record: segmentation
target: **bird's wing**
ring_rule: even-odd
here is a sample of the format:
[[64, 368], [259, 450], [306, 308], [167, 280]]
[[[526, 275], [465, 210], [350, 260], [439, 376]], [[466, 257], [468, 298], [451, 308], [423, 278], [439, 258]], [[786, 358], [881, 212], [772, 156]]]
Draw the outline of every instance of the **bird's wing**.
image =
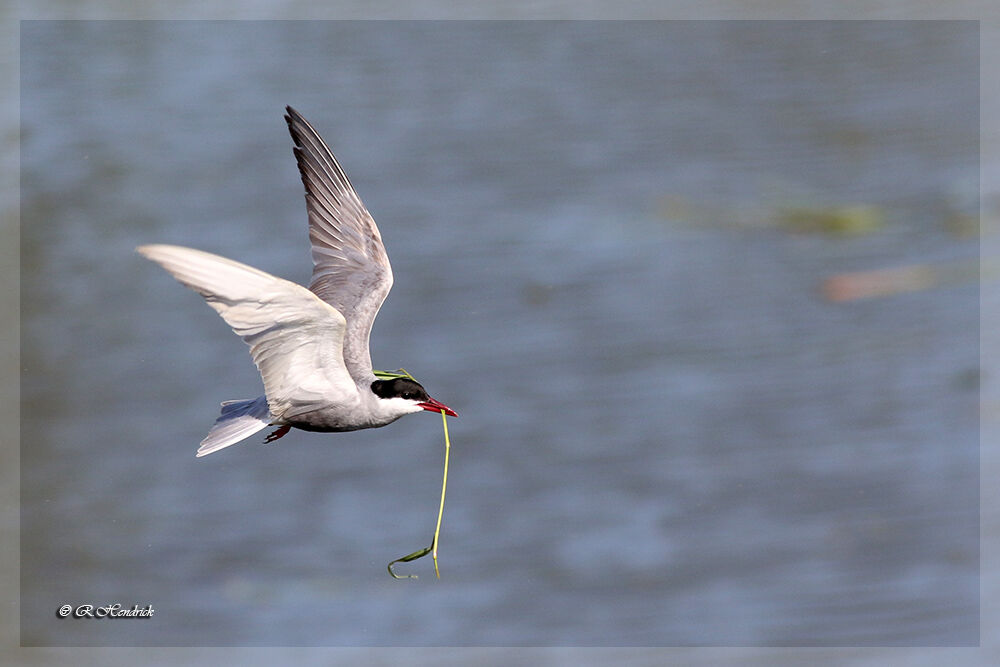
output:
[[341, 356], [346, 322], [341, 314], [304, 287], [218, 255], [183, 247], [164, 245], [146, 245], [136, 249], [139, 253], [162, 266], [180, 282], [203, 296], [206, 300], [250, 347], [251, 355], [261, 374], [270, 411], [276, 419], [287, 419], [328, 405], [331, 401], [346, 400], [357, 391]]
[[372, 370], [369, 348], [369, 337], [373, 322], [392, 285], [392, 271], [377, 227], [333, 154], [313, 127], [294, 108], [286, 107], [286, 120], [295, 145], [294, 152], [305, 188], [312, 256], [314, 267], [310, 287], [313, 292], [344, 315], [347, 325], [344, 341], [344, 361], [352, 376], [358, 380], [371, 376]]

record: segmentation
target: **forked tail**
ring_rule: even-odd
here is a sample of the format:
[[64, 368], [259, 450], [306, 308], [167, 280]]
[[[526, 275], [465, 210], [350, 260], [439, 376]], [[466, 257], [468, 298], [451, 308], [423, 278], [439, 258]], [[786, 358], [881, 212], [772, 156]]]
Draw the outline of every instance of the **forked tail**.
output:
[[266, 398], [264, 396], [251, 400], [234, 400], [222, 402], [221, 414], [205, 438], [200, 444], [196, 457], [202, 457], [241, 441], [270, 425], [271, 421], [270, 411]]

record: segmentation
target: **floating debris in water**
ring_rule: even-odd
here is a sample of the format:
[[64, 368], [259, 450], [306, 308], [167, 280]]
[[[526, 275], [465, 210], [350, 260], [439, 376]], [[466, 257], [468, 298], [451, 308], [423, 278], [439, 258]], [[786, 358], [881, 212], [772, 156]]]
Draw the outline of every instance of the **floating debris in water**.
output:
[[884, 227], [885, 217], [884, 211], [880, 207], [865, 205], [850, 205], [848, 206], [813, 207], [799, 206], [782, 209], [777, 214], [777, 220], [782, 227], [797, 233], [818, 233], [842, 236], [858, 236], [872, 233]]
[[842, 273], [827, 278], [822, 284], [822, 292], [829, 301], [841, 302], [888, 296], [900, 293], [918, 291], [942, 286], [963, 284], [996, 277], [1000, 271], [1000, 265], [995, 262], [986, 262], [981, 266], [978, 258], [934, 265], [926, 264], [916, 264], [890, 268]]

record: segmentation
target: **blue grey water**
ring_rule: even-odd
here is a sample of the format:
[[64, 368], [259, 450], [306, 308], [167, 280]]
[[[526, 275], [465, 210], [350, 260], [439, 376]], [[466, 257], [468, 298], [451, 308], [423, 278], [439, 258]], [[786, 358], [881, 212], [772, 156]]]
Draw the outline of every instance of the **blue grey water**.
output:
[[[29, 645], [636, 646], [701, 645], [969, 645], [979, 640], [979, 288], [975, 280], [846, 304], [824, 299], [822, 281], [845, 271], [976, 261], [979, 238], [955, 223], [978, 213], [978, 29], [974, 23], [563, 23], [27, 22], [22, 26], [22, 642]], [[132, 252], [141, 243], [170, 242], [207, 249], [302, 283], [310, 270], [301, 188], [282, 116], [286, 103], [303, 111], [334, 149], [382, 231], [397, 279], [373, 332], [372, 357], [381, 369], [406, 368], [461, 416], [451, 420], [452, 458], [437, 581], [427, 559], [399, 567], [419, 580], [392, 581], [385, 563], [428, 544], [437, 510], [443, 448], [440, 418], [411, 416], [383, 429], [347, 434], [292, 433], [271, 446], [256, 438], [198, 461], [193, 454], [223, 400], [257, 396], [261, 384], [244, 346], [200, 299]], [[834, 234], [779, 225], [787, 206], [832, 210], [871, 205], [883, 222], [865, 233]], [[153, 606], [150, 620], [57, 620], [60, 604], [115, 604]]]

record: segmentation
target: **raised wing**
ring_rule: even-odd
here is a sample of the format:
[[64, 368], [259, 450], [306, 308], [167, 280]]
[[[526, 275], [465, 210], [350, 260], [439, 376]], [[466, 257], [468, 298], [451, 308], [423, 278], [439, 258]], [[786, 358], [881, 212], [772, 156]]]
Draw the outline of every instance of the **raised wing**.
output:
[[251, 355], [261, 374], [271, 415], [277, 419], [287, 419], [325, 406], [332, 402], [344, 402], [357, 393], [356, 386], [342, 360], [341, 352], [346, 324], [341, 314], [304, 287], [240, 263], [206, 252], [172, 245], [147, 245], [136, 248], [139, 253], [162, 266], [181, 283], [202, 295], [206, 300], [250, 347]]
[[344, 315], [347, 325], [344, 341], [344, 361], [352, 377], [359, 380], [371, 377], [372, 369], [369, 348], [369, 337], [373, 322], [392, 285], [392, 272], [379, 232], [373, 219], [364, 206], [335, 157], [312, 126], [294, 108], [286, 107], [286, 120], [295, 145], [294, 152], [305, 188], [312, 255], [314, 266], [310, 288], [313, 292]]

